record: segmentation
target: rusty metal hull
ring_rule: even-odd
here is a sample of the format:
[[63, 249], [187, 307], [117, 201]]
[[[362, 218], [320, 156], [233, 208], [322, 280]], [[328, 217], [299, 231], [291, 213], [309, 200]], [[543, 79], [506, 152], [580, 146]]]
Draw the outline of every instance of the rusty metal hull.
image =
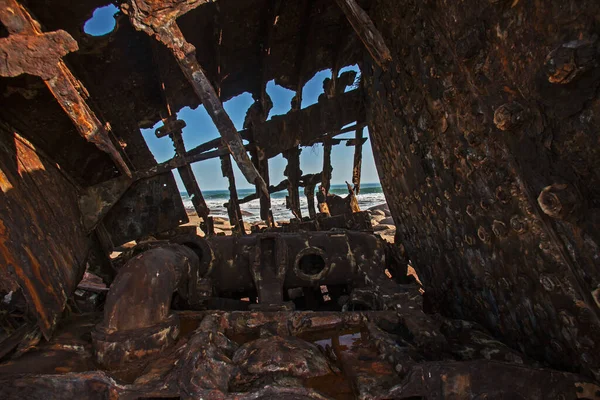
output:
[[415, 2], [407, 14], [393, 1], [380, 1], [370, 13], [394, 56], [387, 73], [366, 60], [367, 111], [377, 168], [398, 230], [397, 236], [418, 272], [433, 308], [456, 317], [477, 320], [516, 348], [550, 364], [600, 377], [600, 307], [594, 295], [600, 281], [598, 258], [598, 174], [600, 156], [588, 144], [598, 141], [598, 91], [600, 79], [598, 44], [593, 21], [600, 11], [597, 1], [545, 2], [517, 1], [467, 2], [448, 4], [439, 1]]

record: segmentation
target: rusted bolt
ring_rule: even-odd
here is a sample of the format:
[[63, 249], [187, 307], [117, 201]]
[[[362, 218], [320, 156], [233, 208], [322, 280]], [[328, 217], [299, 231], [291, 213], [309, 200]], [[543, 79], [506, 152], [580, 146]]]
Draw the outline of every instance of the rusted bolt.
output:
[[515, 183], [514, 183], [510, 185], [510, 193], [512, 197], [519, 197], [521, 193], [520, 187]]
[[466, 208], [466, 212], [470, 217], [474, 217], [475, 215], [475, 208], [472, 204], [468, 204]]
[[526, 232], [527, 228], [527, 224], [518, 216], [516, 215], [511, 218], [510, 223], [511, 228], [520, 234]]
[[542, 286], [543, 286], [546, 291], [552, 291], [555, 289], [555, 285], [553, 281], [550, 277], [543, 275], [539, 278], [539, 279]]
[[433, 204], [429, 203], [428, 202], [428, 207], [430, 212], [432, 215], [436, 215], [436, 212], [434, 207]]
[[477, 234], [480, 240], [485, 243], [490, 243], [491, 241], [491, 236], [487, 230], [482, 226], [481, 225], [478, 229]]
[[470, 235], [465, 235], [465, 243], [466, 243], [471, 246], [475, 243], [474, 238]]
[[563, 44], [549, 53], [546, 59], [545, 67], [549, 82], [556, 84], [568, 84], [578, 77], [598, 64], [597, 60], [598, 56], [598, 50], [596, 45], [597, 36], [590, 39], [576, 40]]
[[507, 236], [508, 230], [506, 226], [502, 221], [494, 220], [492, 226], [492, 230], [495, 235], [499, 238], [503, 238]]
[[596, 304], [597, 307], [600, 308], [600, 287], [599, 287], [592, 291], [592, 295]]
[[507, 190], [503, 187], [499, 185], [496, 189], [495, 194], [497, 200], [504, 204], [506, 204], [510, 201], [511, 197]]
[[576, 216], [580, 204], [579, 197], [576, 190], [572, 185], [555, 183], [543, 189], [538, 198], [538, 203], [544, 213], [554, 218], [564, 220], [570, 219]]
[[470, 146], [476, 146], [480, 144], [481, 142], [481, 138], [475, 133], [471, 131], [466, 131], [463, 135], [467, 142]]
[[520, 126], [523, 122], [525, 118], [525, 111], [523, 107], [517, 102], [510, 102], [503, 105], [496, 109], [494, 116], [494, 123], [499, 130], [506, 131], [511, 130]]
[[489, 211], [492, 205], [493, 205], [493, 201], [489, 199], [484, 199], [480, 201], [480, 207], [485, 211]]

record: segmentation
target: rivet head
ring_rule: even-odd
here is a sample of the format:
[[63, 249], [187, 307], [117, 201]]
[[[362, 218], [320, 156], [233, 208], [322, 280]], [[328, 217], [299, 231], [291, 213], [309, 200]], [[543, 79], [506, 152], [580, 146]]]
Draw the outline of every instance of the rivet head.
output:
[[527, 230], [527, 225], [523, 219], [516, 215], [511, 218], [510, 223], [511, 228], [518, 233], [521, 234], [525, 233]]
[[493, 203], [490, 199], [485, 199], [480, 201], [480, 207], [485, 211], [489, 211]]
[[481, 226], [478, 228], [477, 235], [482, 242], [486, 243], [490, 243], [491, 241], [491, 236], [485, 227]]
[[507, 236], [508, 230], [506, 226], [502, 221], [494, 220], [492, 226], [492, 230], [495, 235], [499, 238], [503, 238]]
[[538, 197], [538, 203], [543, 212], [549, 216], [554, 218], [563, 220], [575, 217], [580, 207], [580, 202], [578, 194], [576, 190], [572, 185], [555, 183], [555, 184], [548, 186], [543, 189]]
[[468, 204], [466, 208], [466, 212], [470, 217], [474, 217], [475, 215], [475, 208], [472, 204]]
[[499, 185], [496, 189], [495, 194], [497, 200], [503, 204], [508, 204], [506, 203], [510, 202], [511, 196], [509, 192], [503, 187]]
[[557, 84], [568, 84], [588, 70], [595, 66], [598, 51], [595, 45], [597, 38], [596, 37], [589, 39], [583, 39], [571, 41], [563, 44], [549, 53], [546, 59], [545, 66], [547, 76], [550, 83]]
[[541, 275], [539, 279], [542, 286], [546, 291], [552, 291], [555, 289], [555, 285], [552, 279], [549, 277], [545, 275]]
[[465, 243], [466, 243], [471, 246], [475, 243], [475, 242], [474, 238], [470, 235], [465, 235]]
[[495, 110], [494, 117], [494, 123], [499, 130], [506, 131], [511, 130], [520, 126], [524, 122], [525, 118], [525, 111], [522, 105], [517, 102], [511, 102], [502, 105]]

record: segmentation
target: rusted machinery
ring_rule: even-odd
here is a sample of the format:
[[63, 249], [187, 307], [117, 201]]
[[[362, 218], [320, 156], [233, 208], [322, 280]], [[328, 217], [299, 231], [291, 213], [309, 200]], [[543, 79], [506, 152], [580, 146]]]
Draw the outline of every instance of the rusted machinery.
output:
[[[596, 0], [467, 0], [457, 1], [421, 0], [0, 0], [0, 399], [102, 398], [115, 399], [179, 398], [184, 399], [600, 399], [600, 155], [597, 136], [600, 131], [600, 3]], [[374, 237], [369, 213], [357, 211], [356, 197], [331, 197], [332, 153], [341, 142], [354, 147], [353, 165], [344, 172], [350, 192], [360, 193], [362, 149], [368, 138], [395, 230], [394, 246]], [[233, 237], [215, 236], [214, 221], [191, 165], [218, 157], [231, 197], [226, 205]], [[220, 136], [191, 148], [184, 129], [181, 109], [203, 105]], [[113, 32], [91, 37], [81, 28], [99, 6], [118, 7]], [[222, 103], [246, 92], [254, 99], [241, 130], [237, 130]], [[153, 128], [157, 139], [170, 137], [175, 156], [158, 164], [139, 129]], [[303, 87], [318, 71], [331, 70], [317, 104], [303, 108]], [[266, 91], [270, 81], [293, 92], [289, 113], [271, 116], [274, 101]], [[300, 152], [318, 143], [323, 146], [323, 163], [312, 174], [301, 172]], [[286, 204], [294, 218], [287, 225], [274, 222], [270, 194], [287, 191]], [[177, 169], [206, 238], [196, 236], [173, 175]], [[263, 225], [250, 227], [243, 220], [240, 204], [258, 200]], [[281, 155], [287, 162], [283, 181], [270, 183], [269, 160]], [[233, 162], [256, 191], [239, 199]], [[419, 275], [418, 285], [406, 277], [408, 262]], [[307, 198], [308, 217], [300, 205], [300, 187]]]
[[[558, 398], [597, 398], [600, 387], [576, 374], [540, 369], [537, 362], [493, 339], [484, 329], [475, 324], [423, 313], [422, 297], [416, 284], [397, 284], [383, 273], [390, 256], [384, 242], [371, 234], [347, 231], [294, 233], [269, 233], [239, 237], [214, 237], [208, 240], [195, 236], [180, 236], [168, 241], [149, 241], [124, 254], [121, 266], [107, 296], [103, 314], [76, 315], [66, 320], [53, 340], [8, 363], [0, 364], [0, 396], [4, 399], [72, 397], [134, 399], [175, 397], [185, 399], [211, 398], [228, 399], [383, 399], [514, 398], [535, 399]], [[346, 286], [345, 311], [296, 311], [285, 293], [292, 288], [317, 288]], [[205, 307], [213, 295], [255, 292], [256, 303], [250, 304], [251, 311], [173, 311], [171, 300], [175, 291], [187, 305]], [[329, 290], [330, 300], [340, 300], [339, 293]], [[352, 303], [368, 307], [360, 311], [352, 310]]]

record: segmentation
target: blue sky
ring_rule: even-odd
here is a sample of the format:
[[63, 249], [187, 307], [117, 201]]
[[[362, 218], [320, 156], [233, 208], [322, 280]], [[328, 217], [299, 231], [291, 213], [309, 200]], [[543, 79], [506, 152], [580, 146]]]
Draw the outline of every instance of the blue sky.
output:
[[[178, 118], [184, 120], [187, 125], [183, 132], [185, 145], [188, 150], [209, 140], [219, 137], [218, 131], [202, 105], [194, 110], [187, 107], [178, 112]], [[200, 186], [204, 190], [227, 189], [227, 179], [222, 176], [219, 158], [193, 164], [193, 169]], [[339, 184], [352, 180], [352, 172], [354, 148], [341, 144], [333, 147], [332, 154], [332, 164], [333, 168], [332, 183]], [[117, 9], [111, 5], [95, 10], [93, 17], [84, 25], [84, 31], [91, 35], [101, 35], [110, 32], [115, 26], [114, 15]], [[174, 156], [174, 150], [170, 137], [156, 138], [154, 130], [163, 124], [159, 123], [151, 129], [143, 129], [142, 133], [149, 147], [158, 162], [166, 161]], [[290, 103], [294, 92], [276, 85], [272, 81], [267, 84], [267, 92], [270, 96], [274, 105], [269, 116], [285, 114], [290, 111]], [[237, 129], [241, 131], [246, 112], [253, 101], [250, 93], [244, 93], [223, 104]], [[316, 173], [322, 170], [323, 149], [321, 143], [311, 147], [302, 149], [301, 158], [301, 168], [304, 173]], [[331, 76], [331, 70], [326, 70], [316, 74], [304, 87], [302, 108], [316, 103], [319, 96], [323, 92], [322, 85], [324, 79]], [[362, 183], [379, 182], [373, 158], [370, 141], [369, 139], [363, 147]], [[287, 161], [280, 155], [269, 160], [270, 179], [272, 184], [277, 184], [284, 179], [283, 173]], [[237, 188], [253, 188], [243, 176], [235, 163], [233, 163]], [[174, 174], [180, 190], [185, 190], [176, 170]], [[351, 69], [358, 70], [356, 66], [343, 68], [341, 72]], [[339, 137], [354, 137], [352, 132]]]

